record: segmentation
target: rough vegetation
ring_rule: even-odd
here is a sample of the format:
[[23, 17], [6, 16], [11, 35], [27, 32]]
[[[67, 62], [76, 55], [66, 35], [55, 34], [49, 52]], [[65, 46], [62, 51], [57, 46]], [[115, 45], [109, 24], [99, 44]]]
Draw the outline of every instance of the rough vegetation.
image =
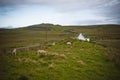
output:
[[[120, 31], [120, 27], [116, 25], [95, 26], [84, 27], [72, 26], [67, 26], [51, 25], [51, 29], [47, 30], [47, 36], [46, 34], [46, 27], [44, 27], [45, 29], [35, 30], [29, 29], [29, 27], [25, 28], [8, 30], [0, 30], [0, 45], [1, 43], [0, 50], [0, 80], [66, 80], [115, 80], [119, 80], [120, 78], [120, 72], [119, 68], [120, 64], [120, 54], [119, 47], [120, 49], [119, 43], [120, 35], [119, 37]], [[83, 33], [92, 39], [92, 42], [85, 42], [74, 39], [71, 39], [76, 36], [81, 32]], [[17, 48], [28, 46], [35, 46], [33, 45], [38, 45], [40, 46], [33, 47], [29, 47], [29, 49], [25, 50], [22, 48], [24, 50], [17, 50], [17, 52], [16, 56], [11, 56], [13, 55], [9, 54], [13, 48]], [[48, 52], [47, 53], [46, 55], [37, 55], [37, 50], [39, 49], [43, 49]], [[71, 45], [67, 45], [66, 42], [71, 42]], [[54, 45], [50, 45], [54, 42], [56, 42], [56, 44]]]

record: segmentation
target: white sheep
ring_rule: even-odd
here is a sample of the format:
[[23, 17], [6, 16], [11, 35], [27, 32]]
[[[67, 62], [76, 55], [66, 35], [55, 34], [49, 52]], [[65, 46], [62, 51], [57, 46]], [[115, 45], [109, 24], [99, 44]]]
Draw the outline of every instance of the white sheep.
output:
[[40, 54], [44, 54], [45, 56], [46, 52], [45, 50], [38, 50], [37, 52], [38, 56]]
[[17, 49], [15, 47], [12, 51], [12, 55], [16, 55], [17, 51]]
[[69, 45], [73, 44], [70, 42], [65, 43], [68, 45]]

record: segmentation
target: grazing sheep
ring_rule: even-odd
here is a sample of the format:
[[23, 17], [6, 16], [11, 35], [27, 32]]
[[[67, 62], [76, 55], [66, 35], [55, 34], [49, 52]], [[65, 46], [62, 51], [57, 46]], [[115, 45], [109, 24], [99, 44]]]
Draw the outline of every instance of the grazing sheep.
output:
[[15, 47], [12, 51], [12, 55], [16, 55], [16, 53], [17, 49]]
[[65, 43], [68, 45], [69, 45], [73, 44], [70, 42]]
[[53, 47], [56, 43], [54, 43], [56, 42], [52, 43]]
[[46, 51], [44, 50], [38, 50], [37, 52], [38, 56], [40, 54], [46, 54]]

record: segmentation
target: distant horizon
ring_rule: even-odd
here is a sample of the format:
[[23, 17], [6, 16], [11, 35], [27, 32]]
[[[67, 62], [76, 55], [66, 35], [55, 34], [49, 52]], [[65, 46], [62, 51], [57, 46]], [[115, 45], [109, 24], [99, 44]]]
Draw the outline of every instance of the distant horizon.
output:
[[9, 26], [7, 27], [0, 27], [0, 29], [10, 29], [21, 28], [28, 27], [32, 26], [46, 24], [44, 25], [50, 24], [54, 25], [67, 26], [99, 26], [104, 25], [102, 26], [107, 25], [118, 25], [119, 27], [120, 24], [95, 24], [83, 25], [63, 25], [59, 24], [47, 23], [41, 23], [39, 24], [34, 24], [26, 26], [16, 27]]
[[0, 0], [0, 28], [14, 28], [23, 27], [35, 24], [46, 23], [50, 23], [64, 25], [90, 25], [107, 24], [120, 24], [120, 0], [51, 0], [53, 1], [49, 0], [12, 0], [14, 1], [8, 0]]
[[61, 24], [53, 23], [49, 23], [45, 22], [47, 23], [41, 23], [31, 24], [23, 26], [14, 26], [10, 25], [6, 26], [0, 26], [0, 28], [4, 28], [8, 29], [11, 28], [9, 29], [14, 28], [20, 28], [34, 25], [47, 24], [59, 25], [64, 26], [86, 26], [99, 25], [120, 25], [120, 23], [102, 23], [90, 24]]

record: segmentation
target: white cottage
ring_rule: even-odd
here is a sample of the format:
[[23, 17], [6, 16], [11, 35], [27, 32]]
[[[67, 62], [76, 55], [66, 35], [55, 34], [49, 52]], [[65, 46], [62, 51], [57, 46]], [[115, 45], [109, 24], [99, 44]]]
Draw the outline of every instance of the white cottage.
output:
[[83, 34], [81, 32], [77, 38], [79, 40], [86, 41], [90, 42], [90, 38], [85, 38]]

